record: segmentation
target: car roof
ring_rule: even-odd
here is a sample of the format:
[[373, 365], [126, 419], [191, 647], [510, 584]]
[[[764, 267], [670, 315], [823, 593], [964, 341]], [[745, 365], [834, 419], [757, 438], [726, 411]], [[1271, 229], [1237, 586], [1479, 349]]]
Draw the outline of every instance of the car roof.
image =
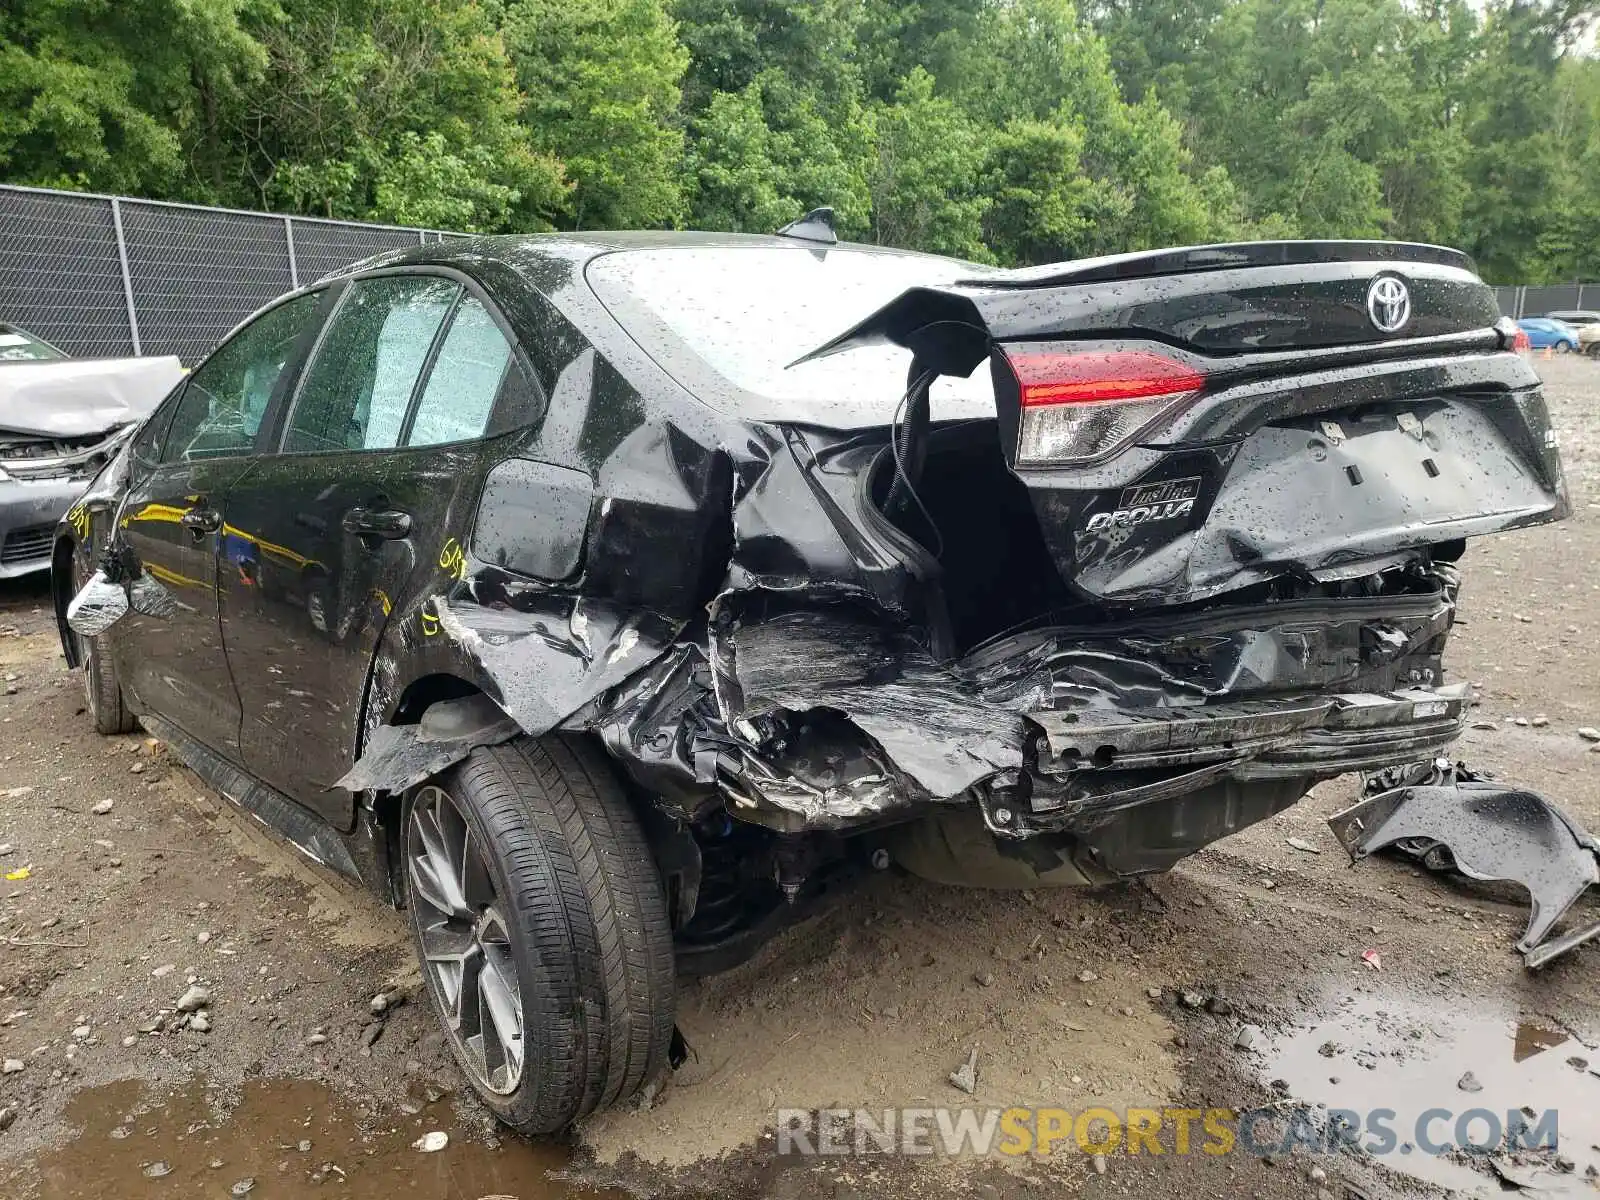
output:
[[[652, 231], [647, 230], [532, 234], [473, 235], [446, 238], [393, 251], [388, 251], [330, 273], [325, 279], [336, 279], [385, 267], [411, 265], [436, 265], [458, 268], [470, 274], [487, 261], [537, 275], [539, 265], [581, 266], [596, 257], [618, 250], [673, 248], [758, 248], [888, 254], [902, 256], [921, 253], [893, 247], [841, 241], [832, 245], [789, 236], [695, 231]], [[970, 264], [975, 274], [987, 269], [977, 264]], [[931, 259], [941, 259], [936, 255], [921, 255]]]
[[[887, 424], [904, 382], [898, 378], [886, 407], [882, 397], [811, 396], [804, 400], [745, 389], [717, 368], [695, 362], [693, 351], [673, 338], [640, 340], [641, 331], [625, 320], [591, 287], [590, 264], [617, 251], [746, 250], [825, 260], [834, 256], [925, 260], [933, 271], [977, 278], [994, 268], [957, 259], [893, 247], [840, 242], [830, 244], [789, 236], [688, 231], [629, 231], [518, 235], [486, 235], [443, 239], [387, 252], [339, 270], [303, 288], [302, 292], [367, 274], [394, 271], [440, 269], [458, 272], [480, 284], [526, 347], [538, 344], [540, 315], [527, 302], [529, 292], [544, 297], [606, 356], [633, 351], [675, 383], [695, 405], [721, 415], [852, 428]], [[830, 328], [816, 335], [819, 344], [838, 329]], [[670, 352], [674, 366], [663, 362], [662, 351]], [[992, 411], [992, 397], [984, 398], [984, 411]], [[684, 372], [685, 362], [699, 368]]]

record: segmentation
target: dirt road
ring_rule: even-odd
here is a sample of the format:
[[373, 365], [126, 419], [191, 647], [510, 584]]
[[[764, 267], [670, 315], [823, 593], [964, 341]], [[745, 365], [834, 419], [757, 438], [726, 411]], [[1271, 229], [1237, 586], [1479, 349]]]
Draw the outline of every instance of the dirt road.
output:
[[[531, 1146], [497, 1133], [459, 1084], [420, 995], [402, 921], [277, 843], [142, 736], [100, 740], [91, 731], [77, 677], [64, 669], [42, 582], [0, 588], [0, 1060], [0, 1197], [542, 1197], [588, 1194], [548, 1173], [655, 1192], [736, 1196], [1045, 1196], [1080, 1186], [1084, 1195], [1378, 1196], [1441, 1188], [1499, 1191], [1489, 1162], [1396, 1147], [1392, 1154], [1059, 1154], [1012, 1161], [776, 1158], [772, 1135], [775, 1110], [939, 1105], [1186, 1108], [1319, 1105], [1359, 1112], [1388, 1107], [1407, 1144], [1424, 1109], [1560, 1112], [1561, 1153], [1499, 1167], [1553, 1193], [1594, 1194], [1600, 1161], [1600, 945], [1529, 977], [1510, 950], [1526, 912], [1515, 896], [1450, 883], [1389, 859], [1350, 869], [1322, 822], [1355, 796], [1353, 779], [1330, 782], [1289, 812], [1209, 849], [1149, 885], [1097, 892], [999, 895], [948, 890], [883, 873], [737, 971], [685, 987], [679, 1021], [696, 1055], [649, 1110], [595, 1119], [567, 1146]], [[1600, 363], [1542, 360], [1577, 511], [1567, 524], [1472, 543], [1450, 670], [1482, 687], [1461, 757], [1549, 794], [1600, 830], [1600, 752], [1577, 731], [1600, 724]], [[968, 1098], [947, 1077], [977, 1049], [977, 1083]], [[412, 1148], [428, 1132], [450, 1137], [436, 1154]]]

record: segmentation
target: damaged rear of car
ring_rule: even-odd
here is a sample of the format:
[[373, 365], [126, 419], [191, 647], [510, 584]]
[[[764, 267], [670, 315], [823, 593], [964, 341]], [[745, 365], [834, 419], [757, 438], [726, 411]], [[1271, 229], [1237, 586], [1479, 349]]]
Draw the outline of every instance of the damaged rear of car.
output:
[[672, 1057], [672, 972], [713, 970], [744, 957], [854, 865], [895, 863], [934, 880], [999, 888], [1092, 883], [1152, 872], [1296, 802], [1320, 779], [1434, 759], [1460, 734], [1466, 697], [1442, 672], [1467, 538], [1561, 519], [1569, 506], [1539, 384], [1469, 261], [1448, 249], [1381, 243], [1266, 243], [1151, 252], [1014, 272], [833, 241], [814, 220], [779, 238], [649, 234], [460, 240], [394, 254], [280, 301], [237, 332], [89, 491], [57, 557], [69, 658], [86, 653], [95, 687], [166, 737], [196, 768], [307, 851], [409, 907], [427, 982], [464, 1069], [489, 1107], [522, 1130], [554, 1129], [646, 1085]]
[[[940, 878], [1027, 883], [1161, 871], [1205, 844], [1290, 805], [1320, 778], [1434, 756], [1460, 732], [1465, 694], [1444, 681], [1441, 656], [1452, 621], [1465, 538], [1560, 518], [1567, 510], [1557, 450], [1536, 377], [1509, 349], [1512, 333], [1464, 256], [1431, 247], [1300, 242], [1164, 252], [1019, 272], [974, 273], [908, 291], [802, 357], [790, 373], [832, 363], [840, 393], [813, 407], [798, 397], [774, 413], [771, 456], [734, 502], [729, 576], [711, 604], [704, 642], [668, 654], [706, 658], [700, 686], [604, 719], [614, 753], [731, 802], [734, 815], [786, 833], [927, 820], [898, 834], [903, 862]], [[757, 385], [778, 376], [783, 339], [769, 328], [749, 339], [697, 318], [698, 283], [626, 253], [592, 264], [589, 275], [626, 324], [668, 363], [722, 358]], [[813, 300], [778, 264], [749, 264], [749, 305], [781, 309]], [[888, 358], [905, 374], [894, 424], [865, 427], [850, 419], [889, 403], [851, 363]], [[740, 265], [710, 286], [737, 305]], [[972, 376], [964, 393], [941, 397], [941, 382]], [[692, 365], [678, 377], [707, 395]]]

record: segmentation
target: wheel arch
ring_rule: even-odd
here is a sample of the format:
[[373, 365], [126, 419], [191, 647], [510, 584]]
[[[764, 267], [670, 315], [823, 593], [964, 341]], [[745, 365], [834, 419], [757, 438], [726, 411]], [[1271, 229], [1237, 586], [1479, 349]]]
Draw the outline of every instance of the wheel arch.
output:
[[52, 548], [51, 563], [51, 590], [53, 609], [64, 654], [69, 668], [76, 668], [82, 665], [76, 639], [72, 635], [66, 620], [67, 609], [73, 596], [72, 568], [78, 545], [69, 533], [59, 531]]
[[[441, 669], [428, 671], [410, 680], [384, 712], [368, 712], [375, 723], [366, 736], [364, 750], [371, 748], [375, 734], [384, 727], [406, 729], [418, 727], [431, 707], [454, 701], [466, 701], [492, 705], [503, 716], [503, 711], [479, 681], [468, 677], [468, 673]], [[398, 907], [405, 892], [399, 873], [404, 858], [400, 851], [403, 799], [415, 784], [404, 786], [364, 788], [361, 806], [369, 824], [369, 836], [381, 845], [384, 871], [389, 889], [386, 898]], [[466, 744], [452, 760], [438, 769], [442, 770], [469, 754], [474, 745]]]
[[[667, 653], [680, 626], [658, 617], [578, 597], [550, 597], [538, 609], [526, 611], [487, 607], [437, 591], [421, 593], [396, 609], [386, 625], [368, 675], [358, 746], [349, 771], [335, 784], [359, 796], [356, 836], [387, 860], [379, 876], [393, 886], [396, 847], [404, 796], [421, 782], [451, 768], [481, 746], [496, 746], [520, 735], [539, 737], [563, 727], [578, 713]], [[596, 731], [577, 729], [615, 769], [615, 757]], [[642, 817], [649, 806], [638, 803], [625, 771], [616, 772]]]

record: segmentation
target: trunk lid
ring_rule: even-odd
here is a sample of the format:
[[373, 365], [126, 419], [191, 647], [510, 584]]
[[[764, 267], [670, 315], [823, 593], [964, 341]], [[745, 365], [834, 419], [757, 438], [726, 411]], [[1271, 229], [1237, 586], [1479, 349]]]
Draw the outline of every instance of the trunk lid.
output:
[[1133, 607], [1185, 604], [1288, 575], [1317, 584], [1368, 575], [1416, 557], [1454, 557], [1464, 537], [1558, 519], [1568, 510], [1558, 453], [1537, 376], [1510, 348], [1513, 329], [1465, 256], [1443, 248], [1392, 243], [1264, 243], [1158, 251], [988, 275], [945, 287], [913, 289], [814, 352], [815, 356], [885, 340], [911, 349], [924, 369], [965, 376], [987, 359], [994, 379], [1001, 449], [1011, 471], [1026, 487], [1050, 556], [1068, 587], [1091, 600]]
[[[948, 374], [965, 375], [985, 358], [993, 342], [1042, 339], [1063, 334], [1144, 334], [1203, 353], [1240, 353], [1369, 345], [1389, 339], [1427, 339], [1474, 334], [1498, 347], [1500, 314], [1493, 292], [1475, 275], [1470, 258], [1457, 251], [1417, 243], [1342, 242], [1269, 242], [1159, 250], [978, 275], [943, 287], [913, 288], [801, 360], [805, 361], [857, 346], [888, 341], [911, 348], [930, 365]], [[1392, 329], [1375, 324], [1369, 302], [1374, 282], [1390, 276], [1404, 284], [1409, 311]]]

